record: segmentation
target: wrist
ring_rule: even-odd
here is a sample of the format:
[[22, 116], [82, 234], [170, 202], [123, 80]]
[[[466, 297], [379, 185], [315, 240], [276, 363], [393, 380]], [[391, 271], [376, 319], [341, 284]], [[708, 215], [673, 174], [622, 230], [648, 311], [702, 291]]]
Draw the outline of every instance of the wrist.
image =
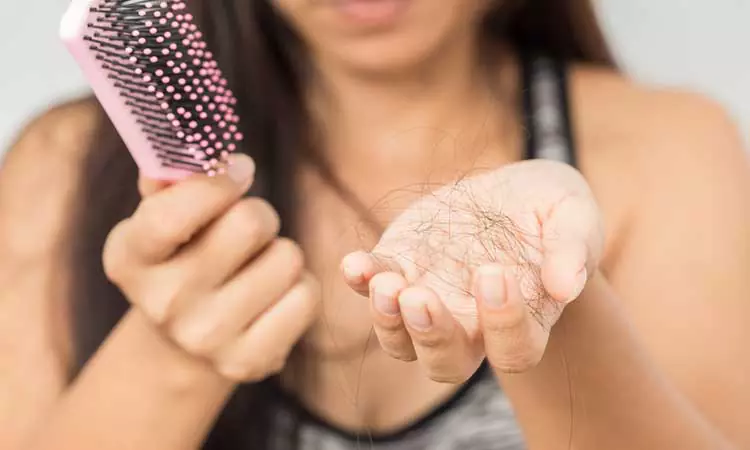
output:
[[160, 330], [135, 308], [132, 308], [112, 335], [122, 334], [128, 342], [126, 350], [137, 360], [130, 359], [129, 364], [136, 363], [139, 367], [139, 375], [155, 383], [157, 388], [178, 397], [195, 395], [228, 396], [236, 386], [235, 383], [221, 376], [208, 361], [196, 357], [186, 352], [169, 340]]

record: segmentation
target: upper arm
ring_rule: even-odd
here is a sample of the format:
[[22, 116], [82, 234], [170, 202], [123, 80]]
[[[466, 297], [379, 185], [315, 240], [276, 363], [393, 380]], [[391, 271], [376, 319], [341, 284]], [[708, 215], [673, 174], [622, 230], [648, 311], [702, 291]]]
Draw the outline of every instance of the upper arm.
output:
[[0, 169], [0, 292], [0, 424], [0, 448], [17, 448], [19, 442], [54, 402], [66, 383], [68, 351], [65, 247], [82, 164], [92, 128], [93, 106], [84, 102], [56, 108], [29, 124], [8, 152]]
[[750, 400], [750, 295], [750, 165], [737, 131], [722, 109], [702, 98], [672, 94], [660, 94], [650, 105], [649, 125], [644, 127], [630, 152], [633, 179], [628, 184], [635, 206], [624, 243], [609, 274], [609, 279], [632, 315], [635, 325], [651, 353], [662, 368], [706, 415], [731, 436], [750, 446], [750, 437], [746, 425], [746, 409]]
[[82, 101], [52, 109], [29, 124], [9, 150], [0, 167], [0, 253], [27, 257], [45, 255], [58, 242], [69, 218], [69, 206], [75, 197], [74, 193], [93, 129], [95, 109], [92, 103]]

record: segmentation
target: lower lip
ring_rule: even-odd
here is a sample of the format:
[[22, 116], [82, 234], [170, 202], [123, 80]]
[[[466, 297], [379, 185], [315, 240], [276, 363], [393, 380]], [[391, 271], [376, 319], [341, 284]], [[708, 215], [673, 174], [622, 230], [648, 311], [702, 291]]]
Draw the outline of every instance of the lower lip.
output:
[[401, 13], [405, 10], [409, 2], [408, 0], [338, 0], [336, 3], [337, 9], [350, 20], [363, 24], [374, 25], [385, 25], [391, 23], [396, 20]]

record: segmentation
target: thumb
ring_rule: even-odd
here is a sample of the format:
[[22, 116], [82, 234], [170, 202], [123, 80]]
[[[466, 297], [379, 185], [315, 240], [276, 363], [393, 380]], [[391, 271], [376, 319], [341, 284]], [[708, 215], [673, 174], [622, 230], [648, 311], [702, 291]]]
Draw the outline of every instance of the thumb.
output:
[[138, 189], [142, 197], [145, 198], [150, 196], [168, 187], [174, 183], [170, 181], [148, 178], [140, 174], [138, 181]]
[[492, 367], [503, 373], [518, 373], [523, 372], [537, 365], [542, 358], [549, 338], [548, 332], [532, 314], [524, 299], [518, 278], [507, 268], [497, 265], [485, 265], [478, 269], [475, 276], [474, 296], [478, 301], [479, 315], [486, 355]]
[[569, 196], [554, 206], [542, 224], [542, 237], [543, 259], [541, 269], [542, 282], [548, 294], [557, 301], [568, 303], [576, 299], [582, 292], [590, 275], [597, 269], [602, 249], [603, 232], [598, 208], [593, 199], [580, 196]]

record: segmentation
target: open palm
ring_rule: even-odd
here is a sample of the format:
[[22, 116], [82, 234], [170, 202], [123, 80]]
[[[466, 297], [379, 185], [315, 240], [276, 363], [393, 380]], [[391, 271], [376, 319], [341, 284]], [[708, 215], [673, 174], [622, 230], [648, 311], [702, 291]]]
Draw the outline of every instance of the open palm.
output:
[[383, 348], [394, 357], [407, 360], [420, 359], [435, 380], [459, 382], [469, 376], [486, 355], [498, 366], [511, 371], [524, 370], [541, 358], [551, 329], [567, 304], [579, 295], [590, 273], [595, 270], [601, 253], [603, 234], [598, 208], [587, 184], [579, 172], [564, 164], [534, 159], [470, 176], [444, 186], [416, 201], [390, 224], [373, 250], [349, 254], [342, 263], [345, 278], [352, 288], [370, 298], [376, 333]]

